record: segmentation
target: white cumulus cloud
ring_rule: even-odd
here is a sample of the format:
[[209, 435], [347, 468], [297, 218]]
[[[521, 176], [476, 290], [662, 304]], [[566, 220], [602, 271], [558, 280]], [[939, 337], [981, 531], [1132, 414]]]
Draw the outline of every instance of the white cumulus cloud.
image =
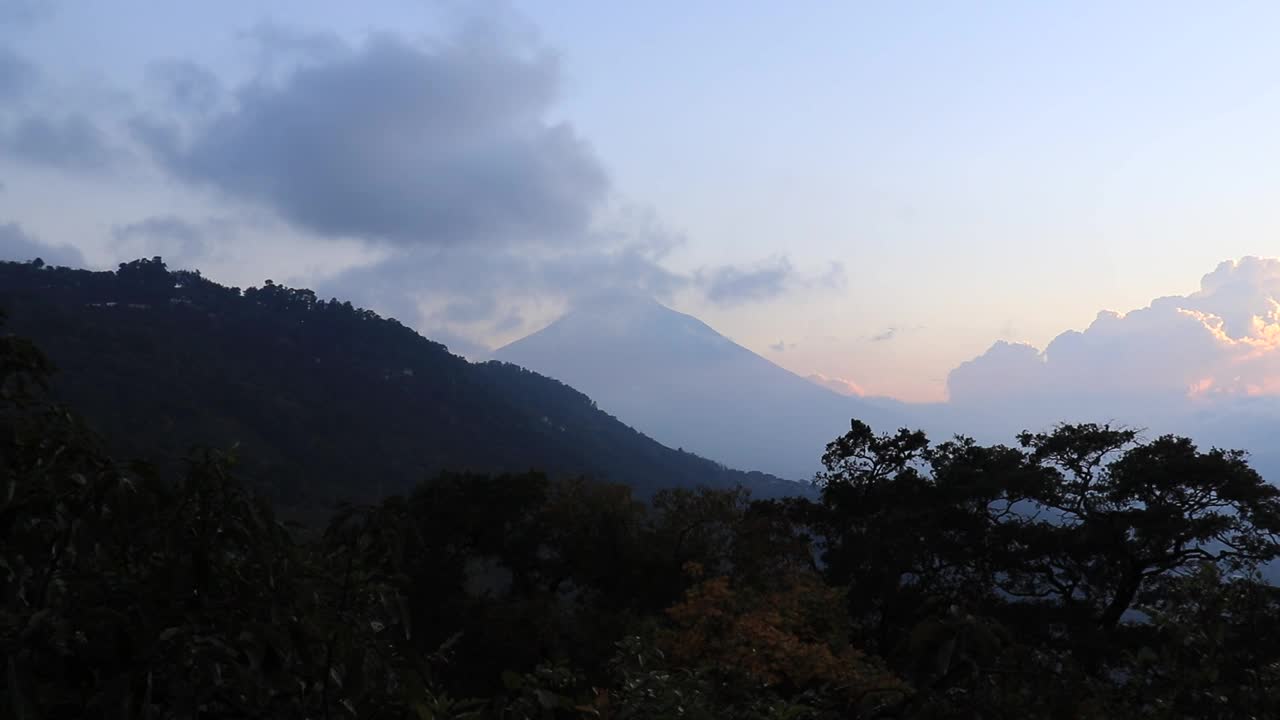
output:
[[1157, 298], [1144, 308], [1125, 313], [1102, 311], [1084, 331], [1068, 331], [1059, 335], [1042, 351], [1030, 345], [998, 342], [984, 354], [955, 368], [948, 377], [948, 391], [953, 404], [1049, 404], [1066, 409], [1125, 408], [1138, 404], [1159, 407], [1208, 402], [1221, 398], [1280, 394], [1280, 259], [1250, 258], [1224, 262], [1202, 279], [1200, 290], [1187, 295]]

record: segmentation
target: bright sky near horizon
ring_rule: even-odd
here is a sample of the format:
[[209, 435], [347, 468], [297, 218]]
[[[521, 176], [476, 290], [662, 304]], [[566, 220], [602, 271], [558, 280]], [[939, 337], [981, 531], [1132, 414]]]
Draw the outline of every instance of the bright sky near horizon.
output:
[[[1129, 312], [1161, 296], [1188, 294], [1221, 260], [1280, 254], [1280, 4], [1260, 3], [706, 3], [534, 0], [485, 6], [407, 1], [158, 3], [140, 1], [0, 0], [0, 224], [30, 242], [75, 246], [90, 265], [103, 266], [159, 248], [223, 281], [246, 286], [268, 277], [350, 291], [429, 334], [490, 347], [535, 330], [574, 297], [562, 288], [602, 277], [647, 278], [640, 286], [791, 370], [851, 379], [869, 392], [914, 400], [942, 399], [947, 373], [1003, 338], [1044, 346], [1065, 329], [1083, 330], [1103, 308]], [[312, 194], [292, 189], [306, 184], [268, 161], [255, 132], [269, 126], [278, 145], [295, 142], [280, 120], [329, 113], [335, 87], [376, 108], [380, 81], [407, 67], [435, 73], [442, 87], [478, 77], [491, 97], [436, 92], [424, 101], [511, 115], [493, 134], [468, 135], [463, 123], [424, 109], [431, 136], [403, 132], [405, 144], [447, 137], [442, 149], [402, 151], [412, 160], [385, 179], [372, 161], [352, 171], [337, 160], [308, 168], [306, 181], [329, 169], [342, 177]], [[504, 222], [467, 229], [474, 218], [445, 208], [427, 218], [381, 197], [350, 217], [327, 207], [340, 188], [357, 197], [386, 187], [418, 189], [413, 163], [499, 193], [476, 213], [496, 207]], [[401, 139], [395, 102], [372, 123], [342, 117], [323, 127], [328, 144], [352, 143], [354, 163]], [[453, 63], [413, 56], [424, 38], [449, 39], [478, 17], [501, 26], [497, 40]], [[489, 236], [517, 237], [580, 233], [591, 241], [526, 249], [516, 240], [487, 245]], [[430, 294], [427, 269], [485, 278]], [[531, 201], [523, 184], [550, 172], [557, 185]], [[381, 32], [402, 44], [379, 56], [365, 42]], [[384, 288], [409, 285], [416, 319]], [[417, 241], [424, 227], [447, 227], [456, 241]], [[294, 67], [319, 67], [312, 85], [291, 80]], [[180, 129], [186, 145], [168, 143], [167, 122]], [[552, 57], [509, 68], [501, 60]], [[487, 128], [487, 114], [466, 121]]]

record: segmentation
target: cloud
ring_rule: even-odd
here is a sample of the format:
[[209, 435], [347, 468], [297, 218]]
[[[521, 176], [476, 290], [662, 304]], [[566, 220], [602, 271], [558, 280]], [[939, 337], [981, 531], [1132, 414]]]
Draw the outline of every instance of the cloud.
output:
[[36, 115], [25, 115], [0, 134], [0, 151], [25, 162], [76, 171], [96, 171], [106, 169], [121, 157], [121, 151], [113, 147], [106, 135], [87, 114], [76, 112], [59, 117]]
[[267, 20], [239, 33], [240, 39], [248, 42], [253, 54], [258, 73], [265, 77], [277, 76], [280, 72], [302, 63], [318, 61], [325, 62], [341, 58], [350, 51], [349, 45], [333, 32], [318, 32], [305, 30]]
[[467, 299], [448, 302], [445, 307], [436, 315], [449, 322], [467, 324], [487, 320], [495, 314], [497, 303], [491, 295], [487, 297]]
[[180, 111], [198, 114], [204, 114], [213, 110], [222, 99], [224, 92], [222, 84], [218, 77], [206, 68], [187, 60], [166, 60], [151, 63], [147, 69], [148, 79], [159, 91], [168, 104]]
[[231, 232], [227, 223], [211, 221], [202, 226], [171, 215], [149, 217], [137, 222], [112, 227], [112, 237], [115, 248], [133, 257], [151, 257], [159, 255], [182, 261], [202, 257], [208, 250], [210, 241], [209, 235], [213, 232], [220, 241]]
[[961, 364], [950, 372], [947, 379], [950, 400], [954, 403], [977, 403], [997, 397], [1007, 397], [1035, 391], [1045, 385], [1048, 377], [1044, 355], [1039, 349], [1029, 344], [1001, 340], [993, 344], [983, 355]]
[[1012, 402], [1074, 408], [1155, 408], [1234, 397], [1280, 395], [1280, 260], [1247, 257], [1237, 262], [1226, 261], [1202, 279], [1200, 290], [1188, 295], [1157, 298], [1147, 307], [1124, 314], [1102, 311], [1084, 332], [1068, 331], [1057, 336], [1042, 352], [1028, 345], [998, 342], [983, 355], [957, 367], [948, 377], [948, 390], [953, 403]]
[[427, 335], [430, 339], [446, 346], [450, 352], [463, 357], [473, 362], [479, 362], [489, 359], [491, 352], [490, 348], [475, 342], [446, 328], [438, 328]]
[[883, 331], [868, 338], [871, 342], [885, 342], [894, 339], [904, 333], [917, 331], [923, 329], [924, 325], [908, 326], [890, 326]]
[[[100, 170], [112, 164], [123, 153], [112, 144], [95, 119], [87, 112], [44, 107], [35, 112], [22, 101], [36, 86], [41, 77], [36, 67], [7, 48], [0, 46], [0, 155], [30, 164], [50, 166], [66, 170]], [[18, 12], [0, 3], [0, 24], [4, 23], [4, 12]]]
[[513, 332], [525, 324], [521, 315], [512, 316], [520, 305], [544, 305], [552, 311], [608, 293], [627, 292], [665, 298], [688, 286], [690, 278], [663, 268], [654, 250], [641, 244], [611, 244], [608, 237], [582, 248], [547, 252], [490, 251], [484, 248], [404, 248], [380, 262], [348, 270], [320, 284], [319, 291], [325, 295], [348, 297], [428, 333], [445, 328], [457, 335], [471, 338]]
[[821, 373], [816, 373], [806, 376], [807, 380], [842, 395], [861, 397], [866, 394], [863, 388], [853, 381], [838, 377], [827, 376]]
[[[235, 90], [235, 105], [189, 132], [150, 117], [135, 121], [136, 136], [151, 147], [160, 163], [176, 177], [246, 202], [264, 204], [294, 225], [322, 236], [363, 238], [407, 247], [510, 246], [552, 246], [578, 243], [609, 192], [608, 180], [597, 159], [571, 126], [547, 119], [561, 82], [556, 58], [546, 52], [519, 52], [481, 34], [466, 34], [450, 41], [428, 46], [389, 35], [376, 36], [359, 47], [332, 46], [317, 59], [302, 60], [280, 80], [258, 79]], [[297, 44], [296, 36], [276, 33], [262, 41]]]
[[[612, 225], [608, 232], [591, 232], [581, 247], [564, 249], [457, 247], [433, 248], [400, 248], [381, 261], [345, 271], [322, 282], [317, 289], [322, 295], [348, 298], [416, 328], [430, 337], [447, 334], [474, 344], [498, 345], [543, 325], [567, 309], [583, 304], [593, 305], [621, 296], [643, 296], [669, 302], [677, 293], [705, 293], [706, 272], [685, 273], [667, 268], [662, 261], [672, 246], [669, 234], [644, 223], [638, 226]], [[795, 349], [796, 343], [783, 343], [782, 350]]]
[[794, 270], [789, 260], [784, 257], [776, 257], [746, 268], [734, 266], [725, 266], [702, 272], [700, 278], [706, 289], [706, 295], [709, 300], [719, 305], [730, 306], [748, 302], [772, 299], [784, 293], [793, 280]]
[[[43, 106], [22, 106], [0, 114], [0, 157], [94, 175], [125, 161], [148, 160], [167, 190], [213, 215], [239, 218], [235, 223], [183, 218], [166, 212], [111, 226], [107, 249], [122, 258], [161, 255], [190, 267], [242, 266], [294, 254], [310, 242], [317, 255], [338, 248], [343, 262], [361, 264], [341, 270], [306, 260], [296, 263], [291, 280], [367, 306], [425, 332], [478, 347], [532, 328], [552, 314], [605, 293], [641, 294], [669, 302], [678, 293], [701, 295], [721, 307], [769, 301], [798, 290], [840, 288], [847, 280], [839, 263], [800, 273], [786, 257], [684, 270], [668, 266], [668, 256], [684, 239], [664, 227], [653, 212], [637, 210], [616, 196], [602, 163], [573, 127], [555, 116], [562, 80], [559, 61], [501, 12], [462, 24], [452, 35], [427, 38], [381, 33], [354, 44], [334, 34], [305, 32], [282, 25], [259, 25], [241, 36], [251, 49], [249, 79], [233, 81], [187, 59], [162, 59], [146, 65], [146, 87], [97, 105], [79, 95], [49, 94]], [[240, 221], [280, 228], [280, 237], [248, 245]], [[17, 86], [18, 64], [0, 65], [0, 81]], [[130, 136], [119, 137], [122, 119]]]
[[0, 30], [9, 27], [24, 27], [45, 20], [55, 12], [59, 3], [55, 0], [0, 0]]
[[[426, 332], [476, 342], [520, 331], [548, 314], [605, 292], [638, 293], [666, 300], [683, 290], [703, 294], [722, 306], [768, 300], [798, 288], [841, 286], [845, 271], [837, 263], [812, 276], [799, 275], [785, 258], [685, 272], [669, 269], [663, 261], [684, 239], [665, 228], [653, 213], [618, 204], [603, 166], [570, 125], [550, 119], [562, 83], [555, 55], [503, 33], [500, 18], [464, 26], [453, 38], [420, 43], [384, 33], [354, 47], [333, 35], [305, 33], [280, 25], [261, 25], [245, 35], [258, 52], [258, 71], [250, 82], [228, 89], [213, 74], [188, 62], [153, 63], [149, 76], [176, 115], [136, 115], [131, 122], [134, 138], [147, 147], [163, 170], [189, 187], [210, 189], [246, 209], [262, 208], [312, 237], [362, 240], [384, 253], [380, 260], [317, 280], [322, 294], [349, 298]], [[218, 243], [211, 231], [159, 217], [115, 229], [116, 244], [143, 248], [176, 243], [194, 253]]]
[[75, 247], [68, 245], [52, 245], [44, 244], [25, 232], [16, 223], [0, 224], [0, 260], [25, 262], [39, 258], [49, 265], [76, 267], [85, 267], [85, 261], [81, 252]]
[[[67, 172], [95, 174], [120, 166], [121, 162], [134, 159], [126, 139], [119, 136], [117, 125], [122, 115], [128, 113], [134, 102], [133, 94], [101, 77], [82, 78], [74, 81], [60, 80], [57, 71], [51, 74], [5, 47], [0, 46], [0, 162], [16, 161], [28, 165], [50, 167]], [[5, 24], [5, 13], [18, 13], [22, 6], [6, 6], [0, 1], [0, 27]]]
[[817, 288], [833, 290], [842, 290], [846, 288], [848, 283], [847, 274], [843, 263], [836, 261], [830, 261], [826, 271], [809, 281], [809, 285]]
[[[560, 250], [463, 248], [402, 248], [380, 262], [345, 271], [320, 284], [321, 295], [344, 297], [394, 317], [430, 336], [443, 331], [477, 344], [499, 336], [508, 341], [516, 331], [529, 332], [566, 309], [582, 303], [595, 304], [607, 298], [636, 295], [668, 301], [680, 292], [705, 292], [705, 274], [678, 272], [662, 264], [668, 247], [660, 233], [656, 241], [642, 231], [640, 235], [609, 233], [592, 235], [583, 247]], [[795, 343], [784, 343], [782, 350], [796, 348]]]
[[0, 100], [12, 100], [22, 95], [33, 86], [38, 75], [33, 65], [7, 48], [0, 47]]
[[786, 256], [776, 256], [750, 265], [725, 265], [697, 270], [692, 279], [694, 284], [701, 288], [708, 300], [723, 307], [731, 307], [749, 303], [770, 301], [796, 291], [811, 289], [837, 290], [846, 287], [847, 277], [843, 265], [837, 262], [831, 262], [826, 270], [816, 275], [805, 275], [795, 269]]

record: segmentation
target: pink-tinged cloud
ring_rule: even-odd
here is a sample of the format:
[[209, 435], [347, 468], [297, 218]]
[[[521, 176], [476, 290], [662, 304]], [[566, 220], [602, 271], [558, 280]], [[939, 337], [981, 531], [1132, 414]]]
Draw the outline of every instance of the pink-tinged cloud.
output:
[[864, 389], [853, 381], [838, 377], [832, 377], [819, 373], [816, 373], [806, 376], [806, 379], [818, 385], [845, 396], [852, 396], [861, 397], [866, 394]]
[[980, 357], [957, 366], [948, 376], [948, 391], [952, 403], [1048, 403], [1071, 407], [1135, 407], [1134, 403], [1210, 402], [1221, 398], [1280, 394], [1280, 259], [1247, 258], [1224, 262], [1202, 279], [1200, 291], [1187, 295], [1157, 298], [1148, 307], [1122, 314], [1103, 310], [1086, 330], [1060, 333], [1042, 352], [1029, 345], [998, 342]]

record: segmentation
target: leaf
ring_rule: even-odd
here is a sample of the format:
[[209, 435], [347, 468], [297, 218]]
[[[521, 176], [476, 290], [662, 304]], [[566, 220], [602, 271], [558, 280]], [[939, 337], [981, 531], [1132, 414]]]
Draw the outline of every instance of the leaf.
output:
[[538, 688], [534, 692], [536, 698], [543, 709], [554, 709], [562, 706], [562, 697], [544, 689]]
[[525, 684], [523, 676], [512, 671], [503, 671], [501, 677], [504, 688], [508, 690], [518, 690], [524, 687]]

